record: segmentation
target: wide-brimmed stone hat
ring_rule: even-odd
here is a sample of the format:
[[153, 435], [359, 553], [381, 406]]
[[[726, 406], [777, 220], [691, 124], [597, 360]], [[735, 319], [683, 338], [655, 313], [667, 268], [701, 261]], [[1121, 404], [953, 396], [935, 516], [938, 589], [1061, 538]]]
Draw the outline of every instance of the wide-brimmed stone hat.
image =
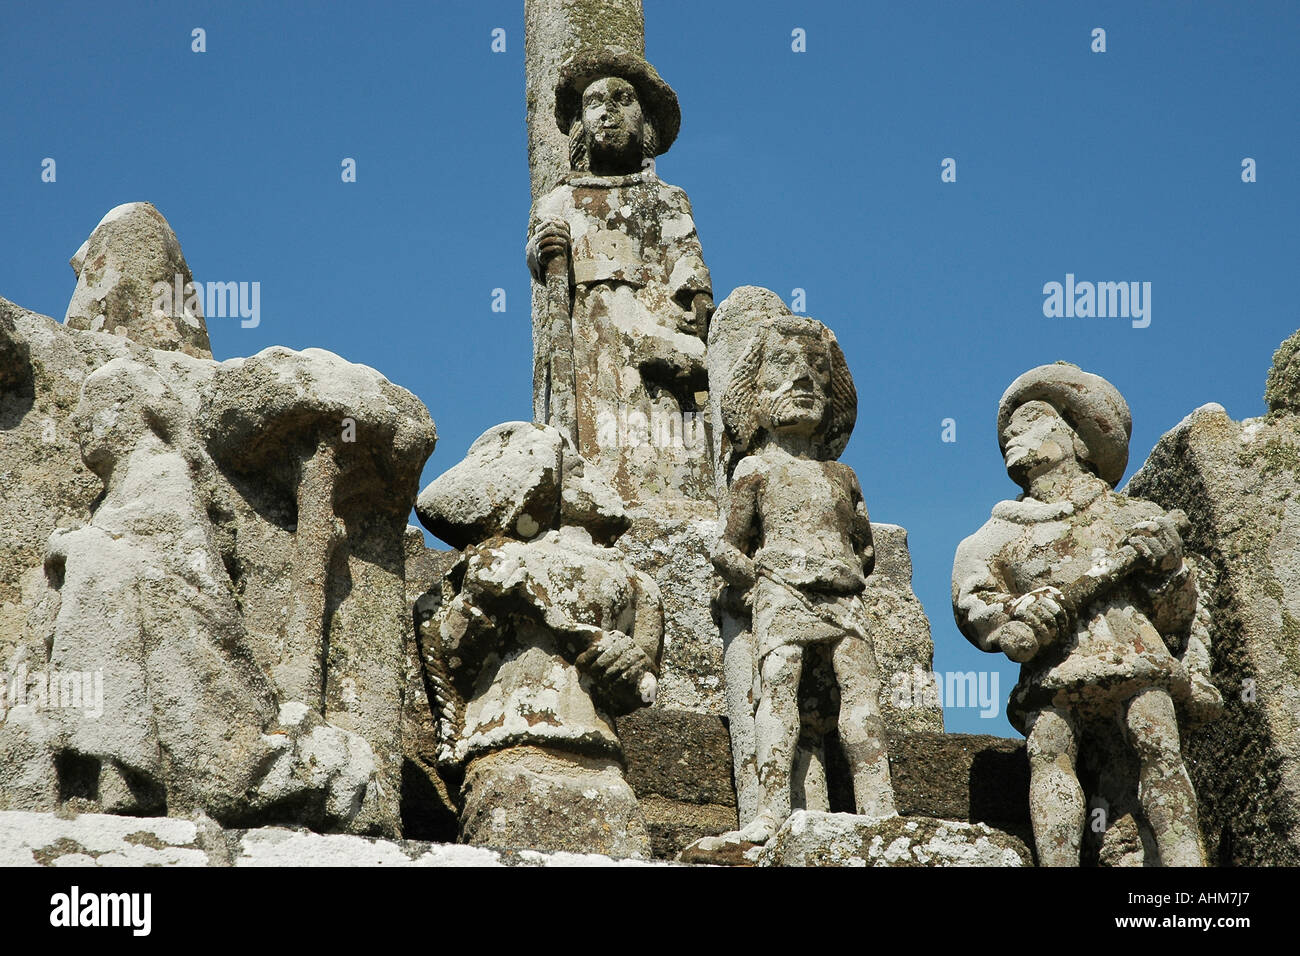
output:
[[1126, 471], [1132, 426], [1130, 409], [1119, 391], [1105, 379], [1065, 362], [1036, 367], [1022, 374], [1009, 386], [1000, 400], [997, 425], [999, 445], [1005, 454], [1003, 433], [1016, 409], [1030, 401], [1039, 400], [1051, 405], [1082, 438], [1089, 450], [1088, 459], [1100, 477], [1114, 488]]
[[680, 129], [680, 110], [676, 94], [643, 57], [626, 50], [610, 47], [601, 47], [579, 51], [563, 63], [559, 69], [555, 99], [555, 119], [561, 131], [568, 135], [573, 122], [581, 113], [582, 95], [591, 83], [604, 77], [617, 76], [629, 82], [636, 90], [643, 113], [653, 123], [657, 137], [657, 154], [664, 154], [674, 141]]

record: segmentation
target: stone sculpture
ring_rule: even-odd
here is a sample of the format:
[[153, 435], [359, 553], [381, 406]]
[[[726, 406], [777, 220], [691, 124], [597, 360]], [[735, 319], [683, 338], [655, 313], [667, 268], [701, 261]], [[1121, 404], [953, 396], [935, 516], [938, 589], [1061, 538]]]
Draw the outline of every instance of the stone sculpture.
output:
[[84, 462], [105, 484], [88, 525], [53, 532], [46, 557], [46, 573], [59, 598], [50, 646], [49, 671], [64, 675], [94, 675], [97, 714], [84, 708], [53, 710], [58, 728], [53, 749], [62, 795], [87, 798], [104, 811], [129, 814], [205, 812], [228, 827], [266, 819], [291, 819], [324, 828], [349, 827], [368, 798], [374, 803], [374, 754], [362, 738], [326, 724], [299, 700], [280, 704], [251, 647], [208, 515], [205, 494], [214, 467], [193, 437], [185, 407], [157, 373], [133, 359], [119, 357], [87, 376], [72, 421], [78, 433]]
[[627, 501], [638, 502], [654, 496], [710, 497], [712, 480], [702, 406], [707, 383], [704, 363], [706, 327], [713, 308], [711, 283], [685, 191], [658, 180], [652, 159], [670, 148], [681, 122], [676, 94], [640, 56], [611, 47], [577, 53], [561, 66], [556, 91], [555, 121], [570, 136], [570, 173], [563, 183], [537, 200], [532, 211], [526, 261], [539, 288], [534, 300], [534, 418], [564, 430], [588, 460], [605, 469]]
[[[173, 232], [149, 204], [129, 204], [108, 214], [73, 262], [79, 269], [78, 301], [92, 269], [102, 269], [101, 299], [116, 326], [84, 330], [74, 315], [63, 325], [0, 300], [0, 605], [0, 715], [0, 808], [17, 810], [104, 809], [128, 813], [206, 814], [225, 826], [288, 824], [398, 836], [404, 787], [402, 722], [411, 618], [404, 611], [404, 531], [436, 430], [420, 400], [372, 370], [319, 350], [268, 349], [254, 357], [217, 363], [150, 311], [150, 286], [164, 269], [184, 267]], [[179, 322], [202, 333], [202, 316]]]
[[1161, 438], [1126, 490], [1187, 513], [1193, 529], [1184, 539], [1206, 562], [1214, 649], [1214, 678], [1225, 698], [1225, 716], [1189, 743], [1189, 768], [1201, 805], [1201, 824], [1210, 858], [1221, 865], [1300, 865], [1300, 494], [1300, 333], [1294, 333], [1277, 348], [1264, 392], [1267, 415], [1237, 421], [1218, 403], [1197, 408]]
[[791, 814], [796, 754], [806, 702], [799, 691], [802, 673], [818, 655], [829, 668], [839, 697], [838, 734], [852, 779], [855, 808], [862, 816], [887, 817], [895, 813], [880, 702], [880, 680], [861, 597], [875, 560], [870, 525], [856, 474], [836, 460], [847, 442], [856, 417], [856, 392], [838, 344], [825, 325], [789, 314], [759, 329], [733, 376], [721, 404], [734, 458], [729, 513], [714, 560], [716, 569], [752, 609], [758, 685], [754, 727], [759, 788], [758, 813], [738, 834], [740, 840], [759, 844], [771, 838]]
[[439, 764], [453, 772], [463, 769], [461, 841], [471, 843], [608, 853], [617, 856], [649, 856], [649, 841], [637, 801], [623, 776], [622, 752], [612, 719], [654, 701], [663, 625], [657, 585], [610, 546], [629, 525], [620, 499], [599, 472], [577, 454], [567, 436], [547, 425], [518, 422], [494, 427], [472, 444], [466, 459], [429, 485], [419, 497], [417, 512], [428, 529], [464, 552], [445, 577], [440, 612], [421, 629], [422, 657], [439, 725]]
[[1064, 362], [1032, 369], [1016, 379], [1000, 399], [997, 433], [1009, 476], [1025, 490], [1020, 499], [998, 503], [985, 527], [959, 544], [953, 568], [953, 607], [960, 631], [981, 650], [1004, 653], [1023, 667], [1008, 709], [1009, 720], [1028, 737], [1031, 819], [1041, 865], [1079, 865], [1085, 829], [1104, 831], [1096, 855], [1102, 864], [1204, 865], [1196, 796], [1183, 762], [1178, 713], [1188, 729], [1216, 717], [1222, 698], [1210, 680], [1208, 613], [1198, 589], [1195, 563], [1183, 554], [1179, 514], [1114, 490], [1127, 464], [1131, 419], [1126, 402], [1108, 381]]
[[[67, 327], [121, 335], [152, 348], [174, 350], [200, 358], [213, 358], [202, 309], [202, 295], [196, 292], [178, 238], [164, 217], [150, 202], [122, 203], [108, 212], [70, 261], [79, 278], [64, 319]], [[154, 295], [157, 283], [173, 291], [166, 298]]]

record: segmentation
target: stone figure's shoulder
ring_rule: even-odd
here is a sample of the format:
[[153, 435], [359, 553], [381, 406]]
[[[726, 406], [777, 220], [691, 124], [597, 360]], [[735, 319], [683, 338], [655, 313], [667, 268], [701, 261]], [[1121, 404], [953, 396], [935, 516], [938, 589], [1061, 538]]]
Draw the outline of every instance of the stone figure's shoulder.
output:
[[558, 218], [564, 218], [575, 209], [573, 185], [562, 183], [534, 201], [532, 212], [532, 220], [542, 220]]
[[858, 480], [856, 472], [851, 466], [837, 459], [821, 461], [822, 470], [828, 477], [840, 482], [850, 489], [858, 486]]
[[760, 455], [752, 454], [742, 459], [736, 466], [732, 478], [732, 486], [734, 487], [742, 481], [752, 484], [756, 482], [761, 482], [771, 471], [773, 466]]
[[1023, 501], [1008, 500], [999, 502], [993, 507], [990, 518], [977, 530], [959, 543], [956, 554], [957, 563], [994, 556], [1011, 541], [1021, 536], [1025, 521], [1015, 519], [1023, 513]]
[[685, 190], [681, 187], [658, 179], [657, 182], [660, 200], [666, 204], [677, 207], [686, 213], [690, 213], [690, 200]]

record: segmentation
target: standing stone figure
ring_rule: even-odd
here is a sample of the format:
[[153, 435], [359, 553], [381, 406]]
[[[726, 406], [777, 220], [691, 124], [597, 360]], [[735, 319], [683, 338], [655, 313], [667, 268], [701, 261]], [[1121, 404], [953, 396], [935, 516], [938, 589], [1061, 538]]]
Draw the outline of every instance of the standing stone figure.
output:
[[421, 654], [438, 724], [440, 766], [449, 771], [464, 770], [461, 840], [470, 843], [649, 857], [649, 837], [635, 797], [623, 776], [622, 751], [612, 719], [654, 701], [663, 627], [658, 588], [652, 579], [631, 567], [620, 552], [608, 546], [629, 526], [620, 499], [596, 469], [589, 468], [562, 433], [548, 426], [517, 421], [492, 428], [474, 443], [466, 459], [436, 480], [420, 495], [417, 512], [430, 531], [464, 551], [444, 580], [440, 612], [420, 629]]
[[86, 376], [73, 420], [87, 467], [105, 482], [88, 525], [53, 532], [44, 565], [59, 604], [49, 641], [51, 673], [92, 675], [103, 687], [102, 715], [58, 712], [60, 726], [54, 746], [61, 794], [89, 799], [103, 812], [143, 815], [203, 811], [228, 827], [293, 821], [323, 828], [366, 828], [377, 801], [374, 754], [364, 739], [325, 722], [300, 700], [280, 700], [257, 662], [208, 512], [207, 489], [214, 469], [191, 432], [187, 408], [157, 372], [130, 358], [117, 358]]
[[704, 341], [713, 304], [711, 283], [685, 191], [658, 180], [652, 159], [667, 150], [678, 133], [680, 114], [675, 93], [642, 58], [626, 51], [604, 48], [579, 53], [561, 65], [556, 94], [555, 120], [570, 137], [571, 172], [563, 183], [534, 203], [526, 252], [531, 275], [541, 288], [534, 300], [534, 419], [558, 427], [575, 440], [579, 453], [606, 470], [623, 496], [636, 503], [661, 494], [707, 499], [713, 489], [702, 403], [707, 384]]
[[1019, 499], [996, 504], [989, 522], [958, 546], [951, 585], [958, 628], [982, 651], [1001, 651], [1023, 666], [1007, 712], [1014, 727], [1026, 734], [1031, 773], [1030, 808], [1039, 861], [1044, 865], [1080, 865], [1085, 830], [1102, 835], [1095, 851], [1101, 864], [1205, 865], [1195, 795], [1182, 758], [1178, 712], [1193, 726], [1218, 716], [1223, 702], [1210, 680], [1208, 614], [1198, 591], [1195, 565], [1183, 556], [1180, 514], [1113, 490], [1126, 468], [1132, 420], [1125, 400], [1108, 381], [1063, 362], [1031, 369], [1010, 385], [999, 405], [998, 436], [1009, 476], [1026, 492]]
[[762, 844], [774, 835], [792, 811], [792, 777], [801, 728], [801, 675], [815, 654], [829, 660], [840, 697], [838, 732], [852, 778], [857, 813], [882, 818], [896, 813], [879, 702], [880, 681], [872, 643], [863, 626], [865, 615], [861, 595], [875, 560], [870, 525], [860, 486], [852, 469], [836, 460], [847, 442], [856, 417], [856, 392], [838, 343], [821, 322], [790, 315], [760, 329], [738, 367], [721, 405], [737, 463], [732, 477], [730, 509], [714, 560], [717, 571], [751, 604], [758, 671], [755, 737], [759, 787], [759, 813], [737, 834], [740, 840]]

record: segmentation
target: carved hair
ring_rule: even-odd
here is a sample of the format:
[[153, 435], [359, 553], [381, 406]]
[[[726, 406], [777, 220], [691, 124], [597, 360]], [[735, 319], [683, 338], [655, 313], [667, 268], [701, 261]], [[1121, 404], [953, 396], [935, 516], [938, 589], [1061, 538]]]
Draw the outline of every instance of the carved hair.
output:
[[[569, 159], [571, 170], [579, 172], [588, 172], [590, 168], [590, 155], [588, 139], [581, 114], [570, 125], [569, 138]], [[642, 129], [642, 158], [652, 160], [658, 155], [658, 135], [652, 122], [645, 117]]]
[[755, 336], [745, 354], [736, 364], [732, 379], [721, 401], [726, 436], [731, 447], [724, 454], [728, 476], [739, 461], [753, 449], [763, 435], [758, 416], [760, 395], [758, 385], [758, 376], [764, 362], [768, 340], [775, 334], [786, 336], [814, 336], [827, 346], [830, 357], [830, 379], [825, 414], [816, 436], [822, 457], [831, 460], [837, 459], [846, 446], [856, 420], [857, 404], [856, 390], [841, 349], [830, 331], [818, 321], [796, 316], [786, 316], [773, 322]]

